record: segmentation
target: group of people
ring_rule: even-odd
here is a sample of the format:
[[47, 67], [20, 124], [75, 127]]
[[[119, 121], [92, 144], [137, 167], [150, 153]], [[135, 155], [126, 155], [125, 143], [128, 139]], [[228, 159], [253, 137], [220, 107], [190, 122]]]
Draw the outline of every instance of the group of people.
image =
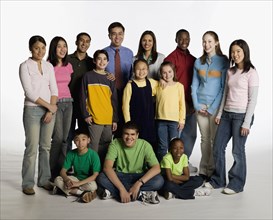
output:
[[[242, 38], [232, 42], [229, 49], [229, 58], [222, 53], [218, 36], [214, 31], [207, 31], [202, 37], [203, 55], [197, 59], [189, 52], [190, 34], [186, 29], [177, 30], [175, 40], [178, 47], [166, 57], [157, 51], [156, 38], [152, 31], [144, 31], [140, 38], [138, 50], [135, 56], [129, 48], [122, 46], [125, 32], [124, 26], [118, 22], [112, 22], [108, 28], [108, 35], [111, 42], [109, 46], [103, 49], [96, 50], [92, 59], [87, 53], [92, 39], [88, 33], [78, 33], [76, 40], [77, 51], [68, 55], [68, 46], [64, 37], [56, 36], [51, 40], [47, 60], [43, 60], [47, 49], [43, 36], [33, 35], [29, 41], [29, 49], [32, 56], [20, 65], [19, 74], [25, 95], [23, 118], [26, 139], [22, 170], [22, 191], [28, 195], [34, 195], [36, 157], [38, 149], [38, 176], [37, 185], [48, 190], [53, 190], [53, 194], [60, 192], [66, 195], [77, 195], [81, 202], [90, 202], [98, 195], [103, 199], [114, 198], [123, 203], [137, 200], [154, 204], [159, 204], [158, 193], [167, 198], [193, 199], [197, 196], [209, 195], [213, 188], [223, 188], [224, 194], [235, 194], [243, 191], [246, 180], [246, 167], [245, 144], [253, 121], [258, 92], [259, 80], [257, 72], [250, 60], [250, 51], [247, 43]], [[201, 134], [201, 157], [198, 175], [194, 176], [189, 173], [197, 173], [198, 169], [189, 162], [197, 136], [197, 123]], [[226, 177], [225, 149], [231, 137], [234, 162], [228, 173], [228, 183]], [[76, 146], [73, 150], [73, 140]]]

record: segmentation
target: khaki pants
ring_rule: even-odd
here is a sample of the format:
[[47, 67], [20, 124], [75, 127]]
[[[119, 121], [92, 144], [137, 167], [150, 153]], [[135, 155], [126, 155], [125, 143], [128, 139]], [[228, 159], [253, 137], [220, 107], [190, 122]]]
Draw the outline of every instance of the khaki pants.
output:
[[[60, 176], [59, 176], [55, 178], [54, 183], [57, 187], [61, 189], [66, 195], [70, 195], [70, 191], [73, 189], [67, 189], [65, 186], [65, 184], [62, 177]], [[93, 181], [88, 183], [87, 183], [79, 187], [80, 190], [84, 191], [88, 191], [95, 192], [93, 191], [97, 190], [97, 185], [95, 181]], [[80, 181], [74, 176], [67, 176], [73, 181]]]

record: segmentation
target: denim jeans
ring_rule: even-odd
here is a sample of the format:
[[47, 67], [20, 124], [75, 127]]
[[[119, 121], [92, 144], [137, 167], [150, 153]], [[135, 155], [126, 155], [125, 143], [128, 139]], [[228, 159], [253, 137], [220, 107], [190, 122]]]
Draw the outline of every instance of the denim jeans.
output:
[[[108, 189], [111, 193], [113, 197], [120, 201], [120, 195], [119, 191], [115, 186], [108, 178], [105, 174], [104, 172], [101, 172], [97, 178], [97, 182], [98, 186], [104, 189]], [[145, 173], [126, 173], [116, 172], [117, 176], [122, 183], [126, 189], [128, 192], [137, 180], [138, 181]], [[143, 185], [140, 187], [140, 191], [155, 191], [160, 190], [164, 183], [164, 180], [160, 173], [152, 178]]]
[[161, 162], [162, 158], [167, 154], [169, 146], [169, 141], [170, 143], [171, 139], [178, 137], [179, 133], [178, 126], [178, 122], [174, 121], [162, 120], [156, 120], [157, 135], [158, 139], [157, 156], [159, 162]]
[[55, 114], [50, 123], [44, 123], [43, 118], [47, 110], [45, 108], [36, 106], [36, 107], [29, 106], [25, 106], [23, 114], [23, 121], [25, 133], [25, 148], [23, 161], [22, 166], [22, 188], [33, 188], [35, 182], [34, 180], [36, 163], [37, 149], [39, 153], [38, 158], [38, 178], [37, 185], [40, 186], [47, 184], [51, 176], [50, 170], [49, 159], [49, 154], [51, 146], [51, 139], [54, 126], [55, 118]]
[[201, 158], [199, 168], [199, 174], [205, 175], [209, 177], [211, 176], [214, 171], [215, 167], [214, 168], [213, 151], [213, 145], [216, 132], [218, 126], [215, 122], [215, 119], [216, 115], [214, 115], [204, 116], [196, 112], [197, 116], [197, 120], [201, 136]]
[[203, 184], [203, 180], [202, 177], [198, 176], [190, 176], [189, 180], [180, 184], [179, 184], [166, 180], [165, 181], [162, 192], [163, 191], [170, 192], [177, 198], [182, 199], [194, 199], [195, 197], [194, 198], [195, 189], [199, 187]]
[[59, 174], [60, 176], [60, 171], [63, 165], [67, 150], [67, 141], [70, 128], [73, 108], [72, 102], [59, 102], [57, 103], [58, 109], [56, 115], [55, 123], [52, 138], [50, 153], [50, 165], [52, 178], [55, 179]]
[[183, 129], [180, 133], [180, 139], [183, 141], [184, 145], [184, 152], [188, 157], [189, 160], [190, 158], [196, 141], [197, 133], [197, 124], [196, 115], [194, 114], [187, 114], [186, 116], [185, 125]]
[[[245, 144], [248, 136], [241, 136], [240, 131], [245, 117], [245, 113], [236, 113], [228, 112], [224, 111], [222, 115], [220, 123], [218, 127], [215, 139], [214, 147], [213, 152], [215, 164], [215, 171], [210, 181], [211, 185], [215, 188], [227, 187], [237, 192], [242, 192], [246, 181], [246, 163]], [[232, 153], [234, 160], [233, 164], [228, 173], [229, 182], [226, 187], [226, 164], [225, 155], [226, 149], [228, 142], [232, 137]], [[253, 122], [254, 117], [252, 117], [251, 126]]]

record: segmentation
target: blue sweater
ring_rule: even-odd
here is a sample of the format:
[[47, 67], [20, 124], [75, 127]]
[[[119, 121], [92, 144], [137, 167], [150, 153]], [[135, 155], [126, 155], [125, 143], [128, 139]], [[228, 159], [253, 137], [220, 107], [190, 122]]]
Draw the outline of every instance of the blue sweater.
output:
[[191, 87], [192, 89], [192, 97], [195, 110], [197, 111], [201, 110], [203, 105], [207, 105], [207, 110], [211, 115], [215, 114], [217, 109], [218, 109], [221, 102], [222, 97], [225, 84], [226, 74], [229, 64], [228, 58], [224, 56], [214, 55], [211, 59], [211, 63], [206, 62], [205, 64], [201, 64], [200, 57], [195, 61], [193, 79]]

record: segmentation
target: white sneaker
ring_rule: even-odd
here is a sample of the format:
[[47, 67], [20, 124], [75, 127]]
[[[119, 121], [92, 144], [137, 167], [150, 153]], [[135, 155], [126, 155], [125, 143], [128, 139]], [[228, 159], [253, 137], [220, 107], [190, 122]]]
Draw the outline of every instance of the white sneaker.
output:
[[105, 189], [104, 190], [104, 191], [102, 195], [102, 199], [105, 200], [113, 198], [112, 197], [111, 192], [109, 190]]
[[214, 189], [214, 188], [209, 182], [205, 182], [204, 185], [205, 188]]
[[175, 195], [170, 192], [165, 191], [167, 192], [164, 193], [164, 198], [167, 200], [176, 198], [175, 197]]
[[145, 204], [147, 203], [152, 204], [156, 204], [160, 203], [160, 200], [159, 199], [156, 191], [141, 191], [140, 194], [140, 200]]
[[210, 195], [212, 190], [210, 188], [202, 187], [203, 188], [199, 188], [195, 189], [194, 197], [195, 196], [209, 196]]
[[198, 168], [193, 166], [189, 161], [188, 165], [190, 173], [197, 173], [198, 172]]
[[235, 194], [238, 193], [233, 190], [229, 188], [224, 188], [223, 191], [224, 194], [233, 195], [231, 194]]

